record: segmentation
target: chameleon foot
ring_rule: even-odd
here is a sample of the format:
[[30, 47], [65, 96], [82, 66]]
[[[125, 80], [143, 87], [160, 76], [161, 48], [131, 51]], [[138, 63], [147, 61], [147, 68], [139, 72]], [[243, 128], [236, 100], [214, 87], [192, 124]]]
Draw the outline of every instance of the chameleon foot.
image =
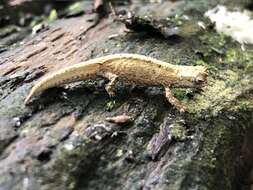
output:
[[165, 95], [168, 101], [179, 110], [180, 113], [183, 113], [187, 111], [187, 109], [179, 100], [174, 97], [170, 89], [171, 88], [166, 87], [165, 90]]
[[110, 81], [106, 86], [105, 88], [110, 97], [115, 97], [114, 87], [116, 84], [118, 80], [118, 76], [114, 74], [110, 73], [105, 73], [104, 76], [105, 77], [109, 79]]

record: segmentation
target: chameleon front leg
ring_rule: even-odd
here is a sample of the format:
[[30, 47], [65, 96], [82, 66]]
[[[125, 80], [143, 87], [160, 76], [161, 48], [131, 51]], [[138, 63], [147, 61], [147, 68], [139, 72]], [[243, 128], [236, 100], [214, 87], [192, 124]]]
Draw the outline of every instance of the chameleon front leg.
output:
[[165, 95], [167, 99], [170, 103], [171, 104], [174, 106], [182, 113], [186, 111], [186, 107], [177, 99], [174, 97], [169, 87], [165, 87]]
[[106, 86], [105, 88], [110, 97], [114, 97], [115, 96], [114, 87], [116, 84], [118, 80], [118, 76], [115, 74], [108, 72], [104, 73], [103, 72], [103, 76], [109, 80], [109, 82]]

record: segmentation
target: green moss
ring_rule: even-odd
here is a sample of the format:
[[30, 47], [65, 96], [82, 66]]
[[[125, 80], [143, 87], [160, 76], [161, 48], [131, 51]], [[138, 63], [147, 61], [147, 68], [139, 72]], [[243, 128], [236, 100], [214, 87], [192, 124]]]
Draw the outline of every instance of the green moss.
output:
[[105, 109], [108, 111], [110, 111], [115, 107], [116, 101], [114, 100], [112, 100], [108, 102], [107, 101]]
[[181, 26], [183, 23], [183, 21], [180, 16], [176, 14], [174, 20], [175, 18], [175, 22], [177, 26]]
[[219, 49], [224, 47], [227, 42], [227, 37], [225, 35], [216, 33], [205, 33], [204, 35], [200, 36], [200, 39], [202, 43], [210, 47], [213, 47]]
[[78, 2], [74, 3], [68, 7], [68, 10], [71, 11], [79, 11], [83, 8], [82, 7], [80, 3], [81, 2]]
[[56, 20], [58, 17], [57, 11], [55, 9], [51, 10], [51, 11], [48, 17], [48, 22], [52, 22]]
[[184, 140], [188, 138], [186, 134], [186, 129], [182, 125], [178, 123], [174, 123], [171, 127], [171, 131], [170, 132], [173, 138], [177, 140]]
[[9, 35], [17, 32], [21, 30], [16, 26], [12, 25], [9, 26], [5, 27], [4, 27], [0, 29], [0, 36], [1, 38], [5, 37]]
[[205, 65], [206, 65], [205, 61], [201, 60], [197, 60], [195, 63], [195, 65], [202, 65], [200, 66]]
[[35, 26], [43, 22], [46, 18], [45, 16], [40, 16], [42, 17], [36, 17], [30, 22], [29, 27], [33, 28]]
[[173, 94], [177, 99], [182, 100], [185, 98], [186, 98], [186, 92], [185, 94], [186, 90], [185, 89], [179, 88], [174, 88], [176, 89], [172, 89]]
[[229, 63], [233, 63], [233, 62], [237, 61], [237, 52], [233, 49], [228, 49], [226, 53], [226, 58], [225, 62]]

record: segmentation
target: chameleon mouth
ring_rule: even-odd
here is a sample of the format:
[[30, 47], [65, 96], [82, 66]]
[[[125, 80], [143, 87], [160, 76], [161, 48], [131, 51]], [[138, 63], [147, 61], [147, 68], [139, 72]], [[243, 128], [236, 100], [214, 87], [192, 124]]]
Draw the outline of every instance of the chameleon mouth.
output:
[[197, 76], [195, 80], [195, 83], [197, 87], [201, 88], [207, 85], [207, 80], [208, 74], [206, 71], [202, 73]]
[[207, 81], [203, 81], [205, 82], [202, 82], [196, 85], [200, 88], [202, 88], [206, 86], [207, 85]]

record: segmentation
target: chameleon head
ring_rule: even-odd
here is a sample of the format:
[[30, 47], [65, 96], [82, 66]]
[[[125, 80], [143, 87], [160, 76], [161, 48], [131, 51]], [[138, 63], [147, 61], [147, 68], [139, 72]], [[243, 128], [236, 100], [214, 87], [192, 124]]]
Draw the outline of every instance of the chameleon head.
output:
[[194, 88], [200, 88], [204, 87], [207, 83], [207, 78], [208, 74], [207, 72], [207, 68], [203, 66], [182, 66], [184, 67], [180, 67], [178, 74], [179, 81], [177, 82], [179, 86]]

